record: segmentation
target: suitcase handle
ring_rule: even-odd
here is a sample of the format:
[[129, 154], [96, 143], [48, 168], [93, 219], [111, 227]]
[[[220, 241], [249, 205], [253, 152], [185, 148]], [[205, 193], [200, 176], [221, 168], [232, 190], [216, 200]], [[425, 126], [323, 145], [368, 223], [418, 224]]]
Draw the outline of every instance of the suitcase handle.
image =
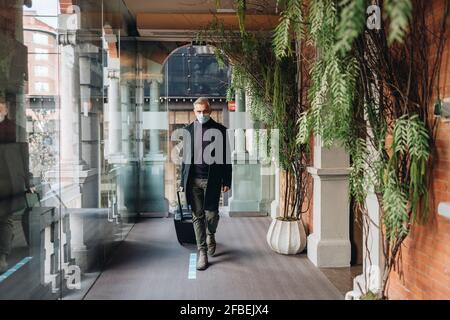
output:
[[181, 215], [181, 219], [182, 221], [184, 217], [183, 215], [183, 211], [180, 198], [179, 192], [177, 189], [177, 195], [178, 205], [178, 209]]

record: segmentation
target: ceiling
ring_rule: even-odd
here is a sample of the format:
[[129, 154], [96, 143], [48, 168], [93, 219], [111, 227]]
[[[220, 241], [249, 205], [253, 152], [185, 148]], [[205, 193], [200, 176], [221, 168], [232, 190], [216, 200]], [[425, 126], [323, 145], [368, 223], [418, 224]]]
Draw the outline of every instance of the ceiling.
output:
[[[123, 0], [125, 4], [128, 8], [132, 14], [136, 16], [139, 13], [157, 12], [166, 13], [189, 12], [206, 12], [215, 11], [216, 5], [216, 0], [171, 0], [159, 1], [157, 0], [153, 1], [131, 0]], [[222, 0], [224, 6], [228, 5], [234, 1], [230, 0]]]
[[[146, 1], [138, 0], [123, 0], [123, 1], [131, 13], [135, 16], [140, 13], [199, 13], [218, 12], [216, 6], [217, 0], [163, 0], [165, 1], [155, 0]], [[247, 1], [247, 10], [266, 11], [275, 9], [276, 0], [267, 0], [259, 1], [253, 0], [255, 1]], [[220, 9], [234, 9], [234, 0], [220, 0]]]
[[[167, 0], [163, 1], [157, 0], [146, 1], [138, 0], [122, 0], [136, 24], [136, 28], [140, 36], [156, 40], [188, 40], [196, 30], [200, 29], [213, 19], [214, 15], [223, 20], [230, 28], [237, 29], [238, 27], [237, 17], [234, 10], [234, 0], [220, 0], [220, 6], [216, 8], [217, 0]], [[275, 14], [275, 8], [276, 0], [267, 0], [257, 1], [247, 1], [246, 15], [247, 14], [246, 24], [249, 24], [249, 30], [264, 29], [268, 30], [272, 28], [278, 20], [279, 16]]]

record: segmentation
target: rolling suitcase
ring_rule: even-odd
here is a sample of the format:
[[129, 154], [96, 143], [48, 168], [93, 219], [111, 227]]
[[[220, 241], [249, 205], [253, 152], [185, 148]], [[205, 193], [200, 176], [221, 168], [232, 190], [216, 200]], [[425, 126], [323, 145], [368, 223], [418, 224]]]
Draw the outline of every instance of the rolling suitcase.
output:
[[179, 191], [177, 191], [178, 209], [175, 213], [174, 216], [175, 231], [176, 231], [178, 241], [181, 245], [184, 243], [196, 244], [195, 232], [194, 231], [192, 219], [192, 214], [191, 210], [187, 208], [183, 209], [181, 203]]

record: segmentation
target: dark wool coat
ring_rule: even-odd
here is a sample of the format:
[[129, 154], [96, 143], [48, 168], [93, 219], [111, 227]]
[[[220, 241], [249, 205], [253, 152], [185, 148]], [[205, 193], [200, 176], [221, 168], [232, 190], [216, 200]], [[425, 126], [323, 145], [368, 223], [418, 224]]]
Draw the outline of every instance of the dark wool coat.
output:
[[[211, 128], [218, 129], [221, 133], [223, 144], [223, 159], [222, 163], [212, 163], [209, 167], [208, 182], [205, 194], [204, 210], [209, 210], [214, 211], [218, 210], [221, 190], [222, 186], [227, 186], [231, 188], [232, 178], [232, 168], [230, 152], [230, 146], [226, 127], [210, 118], [211, 124], [210, 123]], [[198, 128], [202, 127], [194, 122], [184, 127], [184, 134], [182, 135], [188, 135], [188, 139], [184, 136], [183, 143], [183, 159], [181, 167], [181, 186], [184, 188], [187, 204], [192, 207], [192, 189], [191, 184], [194, 165], [194, 128]], [[190, 157], [190, 161], [186, 161], [188, 157]], [[190, 140], [190, 147], [188, 144]], [[190, 152], [185, 152], [189, 150], [190, 148]], [[214, 156], [214, 151], [212, 155]]]

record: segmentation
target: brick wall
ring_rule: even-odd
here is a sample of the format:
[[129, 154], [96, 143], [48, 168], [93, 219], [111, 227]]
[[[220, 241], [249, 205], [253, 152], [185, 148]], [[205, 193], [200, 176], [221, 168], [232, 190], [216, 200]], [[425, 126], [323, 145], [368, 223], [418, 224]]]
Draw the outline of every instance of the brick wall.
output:
[[[438, 127], [436, 143], [436, 160], [433, 172], [433, 179], [430, 194], [430, 219], [427, 225], [414, 227], [402, 250], [402, 264], [403, 274], [400, 278], [400, 274], [394, 271], [389, 288], [389, 299], [450, 299], [450, 221], [437, 214], [437, 206], [441, 201], [450, 202], [450, 122], [445, 122], [441, 120]], [[439, 80], [440, 96], [450, 98], [450, 20], [447, 36], [447, 40], [443, 56]], [[433, 27], [442, 15], [446, 0], [434, 0], [430, 11], [427, 17], [429, 26]], [[430, 60], [434, 58], [436, 49], [431, 49]]]

